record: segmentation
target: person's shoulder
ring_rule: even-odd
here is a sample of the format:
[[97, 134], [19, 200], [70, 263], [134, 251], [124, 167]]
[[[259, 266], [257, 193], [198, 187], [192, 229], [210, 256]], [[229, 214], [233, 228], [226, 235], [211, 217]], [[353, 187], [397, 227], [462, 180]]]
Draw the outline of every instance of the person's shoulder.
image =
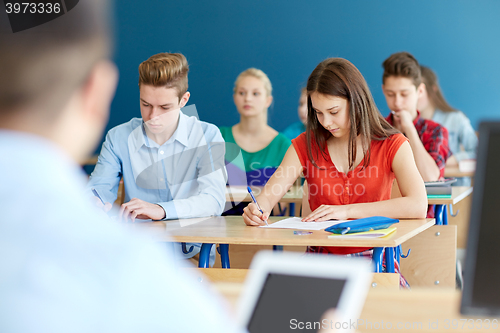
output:
[[194, 134], [196, 135], [200, 133], [196, 133], [198, 129], [201, 130], [205, 137], [209, 140], [222, 135], [219, 127], [211, 123], [199, 120], [196, 116], [189, 116], [182, 114], [183, 117], [185, 117], [186, 125], [186, 129], [190, 136]]
[[123, 123], [112, 128], [108, 131], [108, 136], [114, 137], [115, 136], [124, 135], [128, 135], [129, 134], [142, 124], [142, 119], [140, 118], [132, 118], [130, 121]]
[[219, 127], [219, 129], [221, 133], [224, 138], [225, 139], [231, 135], [232, 131], [232, 127], [228, 126], [221, 126], [223, 127]]
[[291, 143], [291, 140], [286, 136], [282, 133], [280, 133], [278, 132], [277, 136], [275, 138], [276, 144], [283, 145], [287, 145], [288, 147]]

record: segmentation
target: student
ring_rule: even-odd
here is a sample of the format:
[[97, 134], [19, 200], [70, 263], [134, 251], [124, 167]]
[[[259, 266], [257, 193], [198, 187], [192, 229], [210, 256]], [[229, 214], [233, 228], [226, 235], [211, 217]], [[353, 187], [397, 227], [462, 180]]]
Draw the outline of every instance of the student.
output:
[[400, 52], [392, 55], [383, 62], [384, 73], [382, 89], [391, 112], [386, 120], [404, 134], [409, 140], [417, 167], [424, 181], [435, 181], [444, 176], [444, 170], [447, 159], [451, 154], [448, 144], [448, 134], [447, 129], [432, 121], [422, 118], [417, 108], [418, 99], [425, 89], [422, 83], [420, 68], [417, 60], [409, 52]]
[[[424, 185], [415, 163], [408, 140], [384, 120], [377, 108], [364, 78], [354, 65], [345, 59], [337, 58], [329, 58], [320, 63], [310, 75], [307, 84], [308, 106], [307, 131], [292, 141], [281, 164], [266, 185], [257, 200], [263, 211], [262, 215], [253, 202], [244, 209], [243, 219], [248, 226], [263, 225], [273, 207], [283, 196], [302, 172], [306, 180], [303, 204], [303, 221], [323, 221], [331, 219], [341, 219], [360, 218], [379, 215], [397, 218], [424, 218], [427, 202]], [[309, 247], [307, 252], [322, 252], [340, 254], [346, 254], [368, 250], [365, 248], [317, 247]], [[391, 188], [395, 178], [400, 184], [402, 197], [391, 199]]]
[[[88, 187], [96, 189], [105, 202], [112, 202], [116, 199], [119, 182], [123, 176], [125, 195], [125, 202], [121, 207], [120, 213], [126, 217], [157, 220], [202, 217], [221, 214], [225, 204], [225, 192], [223, 140], [217, 127], [184, 114], [180, 109], [185, 106], [190, 97], [188, 90], [188, 64], [185, 57], [178, 53], [158, 53], [139, 65], [140, 110], [142, 118], [133, 118], [128, 122], [115, 127], [108, 132], [95, 168], [90, 178]], [[186, 258], [190, 258], [199, 253], [201, 245], [188, 243], [185, 249], [178, 243], [175, 248], [177, 253]], [[212, 250], [211, 265], [215, 259], [215, 246]]]
[[[421, 117], [425, 119], [430, 119], [445, 127], [448, 131], [449, 137], [449, 145], [453, 155], [446, 162], [446, 166], [457, 166], [463, 160], [476, 158], [476, 151], [478, 140], [470, 121], [464, 113], [451, 107], [444, 97], [436, 75], [430, 67], [420, 66], [423, 82], [425, 87], [418, 101], [418, 109], [421, 113]], [[460, 185], [470, 184], [470, 178], [459, 179]]]
[[306, 88], [301, 88], [301, 95], [299, 101], [298, 110], [298, 114], [300, 121], [294, 123], [287, 127], [282, 133], [291, 140], [295, 138], [306, 130], [307, 116], [307, 97]]
[[[271, 82], [265, 73], [258, 69], [250, 68], [239, 74], [235, 82], [233, 99], [240, 116], [240, 122], [232, 127], [220, 127], [222, 135], [227, 144], [226, 159], [228, 176], [230, 185], [264, 186], [281, 162], [290, 143], [289, 139], [269, 126], [267, 123], [268, 109], [273, 99]], [[245, 204], [240, 204], [224, 213], [226, 215], [240, 215]], [[229, 156], [236, 156], [241, 151], [243, 161], [234, 159]]]
[[[129, 233], [124, 227], [112, 222], [91, 204], [83, 193], [86, 180], [79, 165], [94, 150], [108, 119], [110, 106], [117, 80], [117, 69], [108, 59], [111, 42], [104, 24], [109, 19], [105, 14], [105, 1], [89, 0], [79, 2], [71, 11], [49, 22], [18, 33], [2, 30], [0, 37], [0, 53], [0, 190], [2, 217], [0, 221], [1, 274], [0, 295], [0, 332], [11, 332], [218, 332], [234, 330], [231, 319], [220, 308], [218, 300], [184, 271], [176, 269], [171, 255], [147, 239]], [[0, 25], [8, 22], [6, 13], [1, 13]]]

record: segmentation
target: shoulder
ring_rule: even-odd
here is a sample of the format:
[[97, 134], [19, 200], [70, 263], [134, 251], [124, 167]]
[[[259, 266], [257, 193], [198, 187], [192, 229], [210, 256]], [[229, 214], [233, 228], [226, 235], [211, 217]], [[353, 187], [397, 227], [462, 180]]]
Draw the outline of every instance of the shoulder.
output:
[[221, 134], [225, 140], [232, 135], [232, 127], [227, 127], [223, 126], [225, 127], [219, 127]]
[[185, 124], [185, 128], [188, 132], [190, 137], [194, 135], [197, 136], [202, 133], [207, 140], [211, 140], [219, 138], [222, 138], [221, 132], [218, 127], [213, 124], [207, 122], [201, 121], [197, 118], [193, 116], [188, 116], [183, 114], [180, 116], [184, 117]]
[[385, 150], [390, 149], [395, 147], [397, 149], [405, 142], [409, 142], [408, 138], [406, 138], [403, 134], [399, 133], [397, 133], [392, 135], [387, 138], [380, 140], [372, 140], [371, 143], [371, 148], [374, 149], [380, 149]]
[[286, 147], [290, 146], [291, 142], [291, 140], [283, 134], [278, 132], [278, 133], [275, 138], [271, 143], [272, 144], [278, 145], [281, 146], [286, 146]]
[[125, 136], [129, 135], [132, 132], [138, 127], [142, 125], [142, 119], [140, 118], [132, 118], [131, 120], [125, 123], [116, 126], [109, 130], [107, 135], [109, 138], [113, 138]]
[[425, 132], [437, 134], [441, 134], [445, 133], [447, 134], [448, 132], [445, 127], [436, 122], [432, 120], [424, 119], [420, 119], [422, 120], [425, 127]]

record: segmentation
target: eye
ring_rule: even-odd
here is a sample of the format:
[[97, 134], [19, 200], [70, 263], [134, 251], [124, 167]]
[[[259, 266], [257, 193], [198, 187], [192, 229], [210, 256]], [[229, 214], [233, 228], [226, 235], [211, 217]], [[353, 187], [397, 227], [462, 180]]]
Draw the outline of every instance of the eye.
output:
[[244, 92], [240, 91], [238, 94], [241, 96], [245, 95], [244, 94]]
[[337, 111], [333, 111], [335, 112], [330, 112], [331, 115], [335, 115], [339, 112]]
[[258, 92], [254, 92], [254, 96], [258, 96], [261, 94]]
[[160, 107], [164, 110], [168, 110], [170, 108], [168, 107], [162, 107], [164, 106]]
[[145, 107], [149, 107], [151, 105], [144, 103], [141, 104]]

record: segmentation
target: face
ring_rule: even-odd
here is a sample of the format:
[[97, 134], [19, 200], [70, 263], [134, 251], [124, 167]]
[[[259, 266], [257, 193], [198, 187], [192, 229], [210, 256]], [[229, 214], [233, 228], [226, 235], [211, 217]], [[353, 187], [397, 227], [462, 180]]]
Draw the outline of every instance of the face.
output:
[[244, 76], [239, 81], [233, 98], [238, 111], [243, 116], [253, 116], [265, 112], [272, 102], [272, 96], [267, 96], [264, 84], [260, 79], [252, 76]]
[[346, 99], [339, 97], [329, 95], [325, 95], [315, 92], [311, 94], [311, 101], [313, 109], [320, 124], [332, 134], [335, 138], [348, 137], [350, 129], [349, 107]]
[[415, 118], [417, 115], [417, 103], [424, 87], [422, 83], [417, 89], [410, 78], [389, 76], [383, 85], [383, 92], [386, 98], [387, 104], [391, 111], [398, 112], [403, 110], [407, 111]]
[[305, 125], [306, 125], [307, 119], [307, 115], [308, 111], [307, 106], [307, 95], [304, 91], [304, 93], [302, 93], [300, 98], [299, 100], [298, 111], [298, 115], [301, 122]]
[[185, 93], [179, 101], [178, 92], [175, 88], [156, 87], [149, 85], [141, 85], [140, 90], [140, 103], [141, 115], [146, 125], [146, 129], [152, 133], [157, 135], [169, 130], [176, 126], [180, 110], [180, 108], [184, 107], [189, 99], [189, 92]]

